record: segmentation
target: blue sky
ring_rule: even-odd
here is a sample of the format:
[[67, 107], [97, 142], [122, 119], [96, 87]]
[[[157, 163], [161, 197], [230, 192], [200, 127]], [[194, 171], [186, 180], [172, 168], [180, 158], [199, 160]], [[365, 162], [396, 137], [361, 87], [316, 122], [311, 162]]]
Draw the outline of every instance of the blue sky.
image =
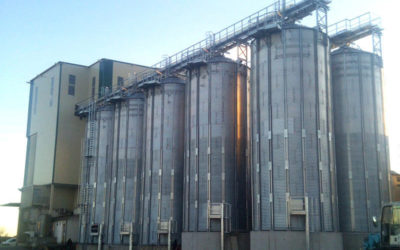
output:
[[[26, 143], [25, 135], [29, 92], [29, 86], [26, 82], [58, 61], [64, 61], [88, 65], [101, 58], [108, 58], [146, 65], [150, 65], [161, 60], [163, 55], [172, 54], [204, 38], [207, 31], [217, 31], [268, 5], [273, 1], [199, 0], [107, 1], [39, 1], [2, 0], [0, 4], [0, 157], [0, 204], [13, 201], [19, 201], [21, 195], [17, 189], [22, 186]], [[397, 9], [399, 2], [395, 0], [333, 0], [329, 14], [329, 24], [370, 11], [382, 17], [384, 29], [383, 48], [385, 69], [387, 125], [391, 138], [392, 168], [400, 171], [400, 132], [397, 132], [400, 122], [396, 110], [400, 103], [398, 95], [400, 89], [397, 85], [397, 67], [400, 56], [398, 52], [399, 43]], [[13, 208], [0, 208], [0, 227], [5, 227], [11, 234], [15, 234], [17, 225], [17, 210]]]

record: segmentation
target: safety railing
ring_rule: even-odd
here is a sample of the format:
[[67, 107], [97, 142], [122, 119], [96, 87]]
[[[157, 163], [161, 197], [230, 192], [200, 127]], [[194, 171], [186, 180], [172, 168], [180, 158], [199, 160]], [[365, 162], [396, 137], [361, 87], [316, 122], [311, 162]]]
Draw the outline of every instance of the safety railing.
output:
[[368, 12], [354, 18], [350, 19], [345, 19], [329, 26], [328, 29], [328, 34], [332, 37], [343, 33], [348, 32], [359, 30], [366, 27], [370, 27], [375, 26], [379, 27], [381, 24], [381, 19], [379, 18], [373, 18], [370, 12]]
[[[156, 68], [163, 70], [168, 67], [172, 67], [178, 64], [192, 59], [203, 53], [207, 53], [211, 48], [223, 43], [247, 31], [253, 27], [258, 25], [268, 19], [275, 20], [279, 17], [277, 14], [280, 8], [280, 0], [279, 0], [265, 8], [233, 24], [215, 33], [211, 33], [204, 39], [171, 56], [167, 57], [161, 61], [151, 67]], [[155, 73], [154, 72], [143, 72], [136, 77], [135, 81], [141, 81], [145, 79]]]
[[[153, 65], [147, 70], [145, 70], [134, 75], [124, 83], [125, 86], [118, 86], [107, 90], [104, 97], [97, 99], [98, 102], [111, 94], [119, 93], [118, 92], [142, 82], [149, 80], [156, 80], [162, 77], [163, 73], [170, 69], [176, 69], [188, 62], [207, 54], [215, 49], [221, 48], [224, 49], [224, 46], [242, 38], [247, 38], [250, 32], [264, 24], [269, 23], [278, 23], [282, 18], [283, 1], [277, 0], [268, 6], [215, 33], [209, 33], [206, 38], [198, 42], [171, 56], [168, 56], [159, 62]], [[328, 3], [330, 1], [324, 0], [285, 0], [285, 11], [294, 10], [304, 3], [308, 3], [312, 5], [318, 2], [324, 2]], [[76, 105], [76, 110], [86, 107], [89, 103], [89, 100], [84, 100]]]
[[[279, 18], [278, 13], [281, 7], [280, 0], [279, 0], [265, 8], [217, 32], [208, 34], [207, 38], [200, 41], [171, 56], [166, 57], [162, 60], [153, 65], [148, 69], [131, 76], [131, 78], [124, 82], [124, 86], [117, 86], [103, 91], [105, 96], [122, 90], [127, 86], [140, 82], [156, 78], [162, 74], [162, 72], [169, 68], [173, 67], [182, 63], [187, 62], [199, 57], [199, 56], [207, 54], [212, 47], [215, 47], [226, 42], [234, 37], [244, 33], [268, 19], [271, 22], [275, 21]], [[90, 99], [81, 102], [76, 105], [76, 109], [78, 110], [89, 105]], [[306, 0], [297, 0], [298, 3]], [[94, 98], [100, 100], [103, 98]]]

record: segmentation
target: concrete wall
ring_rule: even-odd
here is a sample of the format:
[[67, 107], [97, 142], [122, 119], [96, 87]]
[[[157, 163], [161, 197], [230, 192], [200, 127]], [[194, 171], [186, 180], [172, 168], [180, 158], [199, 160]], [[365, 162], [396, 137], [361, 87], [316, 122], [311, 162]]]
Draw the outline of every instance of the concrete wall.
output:
[[[299, 250], [306, 249], [306, 236], [304, 231], [252, 231], [250, 234], [250, 242], [251, 250], [267, 250], [290, 249], [294, 249]], [[343, 249], [342, 237], [342, 233], [335, 233], [320, 232], [316, 233], [310, 233], [310, 249], [337, 250]]]
[[77, 187], [60, 187], [56, 186], [55, 188], [54, 186], [54, 192], [52, 200], [52, 208], [55, 209], [59, 209], [63, 208], [68, 210], [71, 212], [73, 211], [77, 204], [76, 203], [76, 199]]
[[[221, 236], [219, 232], [182, 232], [182, 250], [188, 249], [195, 250], [210, 250], [221, 249]], [[229, 250], [235, 250], [250, 249], [250, 239], [248, 233], [237, 233], [233, 234], [225, 235], [225, 245], [224, 249]]]
[[[132, 250], [166, 250], [168, 249], [167, 246], [133, 246]], [[129, 250], [129, 246], [127, 245], [102, 245], [102, 250]], [[92, 245], [94, 244], [90, 245], [77, 245], [76, 249], [79, 250], [98, 250], [98, 245]]]
[[71, 238], [72, 242], [78, 242], [79, 223], [79, 217], [77, 216], [70, 216], [65, 218], [54, 221], [52, 226], [53, 236], [56, 240], [57, 244], [66, 244], [69, 238], [70, 240]]
[[344, 250], [363, 249], [363, 243], [365, 238], [368, 237], [368, 233], [343, 233], [343, 248]]
[[38, 232], [38, 229], [37, 224], [40, 220], [40, 215], [41, 215], [45, 214], [47, 210], [46, 208], [32, 207], [29, 207], [25, 208], [21, 208], [20, 210], [18, 228], [18, 232], [17, 239], [18, 237], [18, 242], [25, 241], [27, 240], [28, 236], [25, 232]]

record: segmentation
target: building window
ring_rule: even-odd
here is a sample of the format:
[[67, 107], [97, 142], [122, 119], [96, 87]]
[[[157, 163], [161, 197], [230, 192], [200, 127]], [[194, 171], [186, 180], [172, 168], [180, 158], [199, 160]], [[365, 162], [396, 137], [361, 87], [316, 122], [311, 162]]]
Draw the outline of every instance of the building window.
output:
[[92, 93], [92, 97], [96, 96], [95, 95], [96, 80], [96, 77], [93, 77], [92, 80], [92, 87], [91, 91]]
[[75, 95], [75, 91], [76, 77], [75, 75], [69, 75], [68, 93], [68, 95], [72, 95], [73, 96]]
[[51, 77], [50, 93], [50, 97], [49, 106], [51, 107], [53, 106], [53, 102], [54, 98], [53, 100], [54, 94], [54, 77]]
[[119, 76], [118, 76], [117, 80], [117, 84], [119, 87], [124, 85], [124, 78]]
[[400, 182], [400, 176], [398, 176], [397, 179], [398, 182]]
[[33, 109], [33, 113], [35, 114], [37, 113], [37, 109], [38, 95], [38, 88], [36, 85], [34, 92], [34, 98]]

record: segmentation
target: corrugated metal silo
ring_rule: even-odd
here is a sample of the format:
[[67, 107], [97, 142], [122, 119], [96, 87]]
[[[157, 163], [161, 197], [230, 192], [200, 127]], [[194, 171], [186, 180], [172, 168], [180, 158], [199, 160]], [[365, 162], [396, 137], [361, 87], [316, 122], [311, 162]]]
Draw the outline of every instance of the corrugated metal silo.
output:
[[146, 101], [145, 106], [144, 139], [144, 154], [142, 174], [142, 193], [140, 243], [142, 245], [148, 245], [167, 244], [168, 224], [171, 220], [172, 240], [180, 237], [182, 216], [182, 206], [183, 158], [184, 136], [183, 132], [184, 128], [184, 81], [178, 78], [166, 78], [159, 84], [148, 86], [145, 90]]
[[[251, 46], [251, 115], [251, 153], [253, 222], [252, 226], [254, 231], [285, 230], [294, 231], [307, 229], [306, 215], [309, 219], [309, 228], [311, 232], [328, 232], [337, 230], [337, 214], [334, 147], [332, 133], [331, 91], [330, 87], [328, 43], [326, 35], [313, 29], [299, 26], [290, 26], [276, 32], [261, 35], [254, 40]], [[308, 199], [308, 210], [306, 205]]]
[[96, 127], [97, 123], [94, 121], [91, 127], [88, 119], [86, 123], [85, 133], [85, 137], [82, 143], [83, 147], [82, 152], [82, 170], [80, 184], [80, 213], [79, 217], [80, 221], [79, 243], [85, 243], [89, 242], [89, 231], [93, 198], [92, 191], [90, 187], [91, 185], [90, 181], [91, 181], [90, 175], [91, 169], [93, 172], [91, 165], [93, 165], [92, 152], [95, 150], [88, 150], [91, 145], [89, 139], [92, 132]]
[[140, 198], [141, 182], [143, 127], [144, 103], [144, 95], [141, 93], [136, 93], [121, 102], [115, 103], [114, 124], [114, 136], [112, 161], [113, 163], [110, 172], [109, 180], [110, 186], [109, 201], [107, 205], [109, 225], [108, 230], [110, 236], [107, 241], [111, 244], [129, 244], [131, 229], [134, 237], [132, 241], [136, 242], [138, 235], [140, 212]]
[[371, 53], [347, 47], [343, 47], [331, 53], [332, 63], [332, 81], [334, 101], [334, 112], [338, 185], [338, 193], [341, 230], [345, 232], [363, 232], [380, 231], [372, 225], [372, 216], [380, 217], [380, 210], [383, 203], [389, 201], [389, 167], [387, 145], [384, 128], [381, 62], [381, 58]]
[[[97, 225], [98, 233], [100, 230], [100, 225], [102, 225], [102, 237], [106, 237], [105, 228], [107, 221], [105, 206], [107, 202], [107, 183], [109, 183], [109, 174], [108, 172], [111, 167], [112, 146], [113, 140], [113, 125], [114, 109], [113, 105], [106, 105], [98, 108], [92, 121], [88, 121], [87, 128], [87, 147], [88, 147], [92, 147], [90, 150], [87, 148], [87, 152], [92, 152], [85, 157], [92, 158], [90, 166], [86, 166], [85, 177], [86, 187], [85, 196], [87, 207], [87, 211], [85, 215], [87, 220], [86, 229], [85, 228], [86, 237], [85, 241], [89, 243], [96, 243], [99, 235], [92, 234], [91, 231], [92, 226]], [[90, 122], [94, 122], [93, 126], [90, 126]], [[88, 140], [91, 140], [90, 145]]]
[[213, 219], [211, 212], [213, 204], [225, 203], [227, 208], [231, 209], [231, 216], [224, 227], [228, 227], [230, 223], [233, 231], [245, 230], [247, 226], [246, 195], [246, 172], [245, 155], [246, 121], [246, 78], [247, 68], [223, 57], [217, 57], [205, 62], [197, 63], [190, 66], [188, 70], [188, 79], [186, 89], [185, 139], [184, 216], [184, 232], [220, 231], [220, 219]]

